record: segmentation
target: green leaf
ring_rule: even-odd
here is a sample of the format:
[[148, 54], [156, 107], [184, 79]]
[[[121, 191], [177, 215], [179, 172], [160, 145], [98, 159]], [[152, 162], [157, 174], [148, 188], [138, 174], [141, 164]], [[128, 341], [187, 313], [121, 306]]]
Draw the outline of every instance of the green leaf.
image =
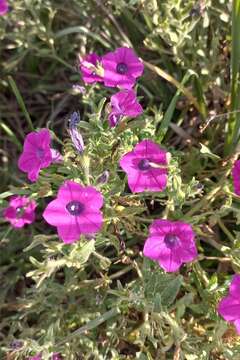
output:
[[72, 266], [79, 268], [88, 261], [89, 258], [92, 253], [95, 249], [95, 240], [91, 240], [87, 242], [86, 242], [83, 244], [77, 244], [71, 252], [69, 258], [69, 262], [68, 260], [67, 265]]
[[156, 264], [152, 265], [147, 259], [144, 264], [143, 270], [144, 284], [145, 289], [144, 290], [145, 297], [146, 297], [150, 304], [152, 304], [154, 311], [161, 311], [162, 307], [169, 307], [174, 301], [180, 289], [181, 285], [183, 281], [183, 277], [181, 275], [167, 274], [163, 273], [161, 269], [157, 268]]

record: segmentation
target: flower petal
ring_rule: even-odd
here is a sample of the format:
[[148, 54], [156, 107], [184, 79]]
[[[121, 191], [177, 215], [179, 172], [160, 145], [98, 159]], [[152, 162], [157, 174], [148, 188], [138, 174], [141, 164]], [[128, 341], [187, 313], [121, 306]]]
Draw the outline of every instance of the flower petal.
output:
[[[240, 279], [240, 275], [236, 274], [233, 277], [230, 287], [230, 291], [229, 291], [232, 297], [240, 299]], [[240, 301], [239, 299], [239, 304], [240, 302]]]
[[240, 319], [237, 320], [236, 321], [235, 319], [234, 324], [236, 328], [237, 333], [240, 335]]
[[72, 216], [70, 215], [62, 201], [58, 199], [57, 199], [50, 202], [45, 209], [43, 213], [43, 217], [45, 221], [54, 226], [61, 226], [62, 224], [63, 228], [71, 223], [71, 218]]
[[240, 304], [239, 299], [234, 298], [230, 295], [228, 295], [221, 300], [218, 306], [218, 311], [221, 316], [226, 320], [228, 321], [232, 321], [236, 320], [240, 318]]
[[81, 233], [85, 234], [89, 234], [98, 232], [101, 228], [103, 223], [103, 217], [101, 213], [99, 212], [83, 212], [76, 220], [80, 229]]
[[76, 221], [76, 217], [71, 216], [69, 217], [68, 218], [69, 222], [64, 224], [59, 225], [57, 229], [59, 237], [63, 240], [64, 243], [72, 243], [78, 240], [79, 240], [81, 234], [80, 230]]
[[165, 235], [169, 233], [173, 233], [173, 222], [168, 220], [162, 219], [156, 219], [158, 220], [154, 220], [154, 221], [150, 227], [150, 234], [153, 235]]
[[164, 236], [158, 235], [160, 236], [152, 236], [148, 237], [144, 245], [144, 247], [143, 252], [144, 256], [148, 257], [154, 260], [158, 260], [158, 259], [160, 255], [162, 245], [164, 240]]
[[177, 252], [179, 251], [174, 251], [174, 249], [167, 248], [166, 246], [162, 246], [161, 249], [158, 259], [159, 264], [165, 271], [169, 272], [173, 272], [177, 271], [180, 267], [182, 263], [180, 256], [181, 255]]

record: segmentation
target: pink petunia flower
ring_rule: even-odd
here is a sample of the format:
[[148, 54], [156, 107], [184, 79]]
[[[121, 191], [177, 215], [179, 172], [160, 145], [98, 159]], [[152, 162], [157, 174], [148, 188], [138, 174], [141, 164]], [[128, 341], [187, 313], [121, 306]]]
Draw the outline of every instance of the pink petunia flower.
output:
[[110, 113], [108, 118], [110, 126], [113, 127], [117, 125], [117, 124], [123, 116], [136, 117], [141, 114], [142, 114], [143, 110], [141, 105], [137, 102], [136, 93], [132, 90], [123, 90], [111, 96], [111, 113]]
[[193, 260], [197, 257], [197, 251], [194, 239], [195, 235], [190, 225], [186, 223], [179, 221], [160, 220], [155, 220], [150, 227], [150, 235], [147, 239], [144, 245], [143, 254], [147, 257], [158, 262], [163, 269], [168, 272], [174, 272], [178, 270], [183, 263], [191, 262]]
[[50, 224], [57, 227], [59, 237], [66, 243], [72, 243], [78, 240], [81, 234], [92, 234], [98, 232], [101, 228], [103, 221], [102, 213], [99, 211], [103, 204], [103, 198], [100, 192], [90, 186], [84, 187], [77, 183], [72, 181], [66, 181], [59, 189], [56, 199], [49, 203], [43, 214], [44, 219]]
[[236, 194], [240, 196], [240, 160], [237, 160], [234, 164], [232, 171], [233, 180], [234, 190]]
[[234, 274], [229, 290], [229, 294], [221, 300], [218, 306], [218, 312], [225, 320], [234, 324], [236, 328], [238, 334], [240, 335], [240, 275], [236, 274], [235, 276]]
[[39, 175], [40, 169], [48, 167], [52, 161], [52, 155], [50, 145], [50, 133], [48, 129], [42, 129], [38, 132], [32, 132], [27, 135], [24, 142], [24, 147], [23, 152], [20, 156], [18, 163], [18, 168], [24, 172], [28, 173], [28, 179], [33, 182], [37, 180]]
[[162, 191], [166, 188], [167, 182], [167, 152], [161, 148], [155, 143], [150, 140], [143, 140], [135, 146], [134, 150], [126, 154], [122, 157], [120, 161], [120, 165], [125, 172], [127, 173], [128, 177], [128, 184], [132, 192], [155, 191]]
[[138, 77], [142, 75], [144, 69], [144, 65], [136, 55], [132, 48], [122, 47], [117, 49], [113, 52], [108, 53], [102, 57], [102, 64], [104, 71], [104, 85], [112, 87], [119, 87], [125, 89], [131, 89], [134, 85]]
[[4, 15], [8, 12], [9, 8], [8, 3], [6, 0], [0, 0], [0, 16]]
[[101, 62], [101, 57], [94, 53], [91, 53], [86, 56], [80, 63], [80, 70], [82, 74], [83, 81], [88, 84], [91, 84], [97, 82], [102, 82], [103, 80], [102, 76], [99, 75], [98, 71], [98, 67]]
[[37, 205], [35, 201], [28, 198], [29, 197], [23, 196], [12, 196], [9, 203], [9, 207], [4, 210], [3, 213], [4, 218], [11, 223], [11, 225], [15, 228], [21, 228], [26, 224], [31, 224], [35, 219], [35, 209]]

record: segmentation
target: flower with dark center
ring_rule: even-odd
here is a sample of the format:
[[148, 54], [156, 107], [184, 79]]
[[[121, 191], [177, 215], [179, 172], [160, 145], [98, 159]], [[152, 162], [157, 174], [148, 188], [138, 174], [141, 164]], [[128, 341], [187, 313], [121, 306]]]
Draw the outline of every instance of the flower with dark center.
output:
[[109, 52], [102, 57], [102, 66], [104, 71], [103, 80], [105, 86], [116, 87], [123, 89], [131, 89], [134, 85], [138, 77], [142, 75], [144, 66], [140, 59], [136, 55], [132, 48], [122, 47], [117, 49], [113, 52]]
[[103, 204], [103, 198], [100, 192], [93, 187], [89, 186], [85, 187], [73, 181], [66, 181], [59, 189], [56, 199], [50, 202], [46, 208], [43, 214], [44, 219], [50, 224], [57, 227], [59, 237], [66, 243], [72, 243], [79, 240], [81, 234], [91, 235], [97, 233], [101, 228], [103, 222], [103, 218], [100, 209]]
[[143, 140], [135, 146], [133, 150], [122, 156], [120, 163], [121, 168], [127, 173], [128, 177], [128, 184], [132, 192], [155, 191], [162, 191], [166, 188], [167, 182], [167, 152], [158, 145], [150, 140]]
[[181, 221], [173, 221], [160, 219], [154, 221], [150, 228], [150, 233], [144, 245], [143, 254], [147, 257], [158, 262], [161, 267], [166, 271], [171, 272], [177, 271], [183, 263], [187, 263], [193, 261], [197, 256], [197, 250], [195, 242], [195, 234], [192, 229], [191, 225], [188, 224]]
[[21, 228], [26, 224], [31, 224], [35, 219], [35, 209], [37, 205], [37, 203], [26, 196], [12, 196], [9, 202], [9, 206], [3, 211], [3, 215], [5, 219], [5, 220], [9, 221], [14, 228]]

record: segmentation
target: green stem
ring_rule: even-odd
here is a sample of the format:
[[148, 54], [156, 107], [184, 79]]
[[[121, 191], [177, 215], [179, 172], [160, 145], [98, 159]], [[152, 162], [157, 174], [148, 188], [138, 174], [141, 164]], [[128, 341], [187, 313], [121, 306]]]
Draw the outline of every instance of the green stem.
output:
[[226, 227], [225, 225], [220, 218], [217, 221], [219, 226], [225, 234], [229, 239], [230, 241], [234, 243], [235, 242], [235, 238], [234, 237], [231, 233]]
[[11, 76], [8, 76], [9, 83], [15, 96], [19, 106], [21, 109], [25, 117], [30, 129], [33, 131], [34, 131], [34, 129], [31, 118], [28, 112], [22, 97], [17, 86], [15, 82]]
[[64, 344], [71, 339], [76, 336], [78, 336], [84, 333], [97, 327], [108, 320], [120, 314], [120, 309], [118, 308], [114, 308], [106, 312], [102, 315], [90, 321], [85, 325], [76, 330], [68, 336], [66, 337], [60, 342], [55, 346], [58, 346]]

